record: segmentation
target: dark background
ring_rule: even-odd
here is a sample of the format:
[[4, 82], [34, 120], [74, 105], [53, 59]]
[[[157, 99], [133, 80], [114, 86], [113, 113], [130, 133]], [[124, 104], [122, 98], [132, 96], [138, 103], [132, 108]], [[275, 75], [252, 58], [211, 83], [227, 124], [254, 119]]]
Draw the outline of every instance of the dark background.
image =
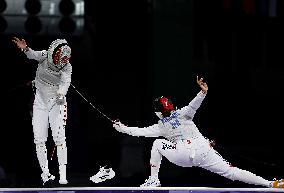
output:
[[[71, 17], [65, 17], [67, 26], [57, 26], [61, 30], [58, 34], [41, 32], [36, 14], [30, 17], [34, 23], [25, 26], [26, 34], [17, 29], [8, 33], [6, 30], [10, 23], [6, 21], [4, 11], [0, 16], [0, 32], [2, 117], [0, 136], [0, 164], [5, 172], [1, 187], [41, 187], [40, 170], [36, 156], [29, 110], [33, 95], [32, 89], [26, 84], [34, 78], [37, 63], [29, 59], [11, 42], [13, 35], [27, 40], [29, 46], [35, 50], [47, 49], [52, 40], [64, 37], [72, 47], [71, 63], [73, 67], [72, 83], [76, 88], [88, 101], [87, 103], [71, 86], [68, 92], [68, 118], [66, 131], [68, 152], [68, 186], [140, 186], [150, 173], [149, 163], [151, 146], [155, 138], [134, 137], [119, 133], [112, 127], [112, 123], [89, 104], [89, 102], [112, 119], [119, 119], [126, 125], [144, 127], [158, 122], [152, 110], [152, 100], [161, 95], [171, 97], [178, 108], [187, 105], [200, 90], [196, 82], [196, 75], [203, 76], [209, 87], [208, 95], [195, 116], [195, 122], [205, 136], [217, 142], [216, 150], [226, 159], [236, 166], [248, 170], [269, 180], [283, 177], [283, 111], [283, 84], [284, 76], [283, 37], [284, 1], [267, 0], [129, 0], [85, 0], [84, 27], [78, 35], [74, 33], [76, 26]], [[234, 182], [199, 168], [184, 168], [176, 166], [163, 159], [160, 174], [161, 186], [256, 187], [240, 182]], [[111, 166], [116, 173], [116, 178], [99, 184], [93, 184], [88, 178], [97, 172], [100, 166]], [[58, 174], [56, 155], [54, 159], [49, 161], [51, 173]], [[47, 145], [50, 157], [54, 144], [50, 136]]]

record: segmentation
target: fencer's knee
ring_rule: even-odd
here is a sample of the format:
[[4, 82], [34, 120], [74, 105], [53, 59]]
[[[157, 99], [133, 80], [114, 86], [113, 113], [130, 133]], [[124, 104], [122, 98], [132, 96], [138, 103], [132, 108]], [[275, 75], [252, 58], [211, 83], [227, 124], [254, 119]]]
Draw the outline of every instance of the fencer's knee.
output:
[[46, 152], [46, 146], [45, 142], [40, 142], [42, 143], [38, 143], [34, 144], [36, 145], [36, 152]]
[[60, 146], [66, 144], [66, 137], [63, 135], [57, 135], [53, 137], [54, 142], [56, 146]]
[[165, 139], [156, 139], [153, 143], [152, 148], [155, 148], [156, 149], [161, 146], [161, 145], [164, 140]]
[[46, 139], [41, 139], [43, 138], [40, 139], [34, 138], [34, 144], [38, 146], [42, 146], [45, 145], [46, 141]]
[[54, 142], [56, 146], [59, 146], [66, 147], [66, 143], [65, 139], [61, 139], [63, 140], [55, 140]]

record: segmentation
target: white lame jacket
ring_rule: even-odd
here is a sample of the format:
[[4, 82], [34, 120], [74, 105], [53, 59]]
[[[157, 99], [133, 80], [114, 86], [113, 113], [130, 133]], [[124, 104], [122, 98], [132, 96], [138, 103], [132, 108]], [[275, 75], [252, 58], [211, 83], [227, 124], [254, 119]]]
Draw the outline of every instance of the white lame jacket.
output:
[[134, 136], [156, 137], [160, 137], [160, 136], [164, 137], [170, 141], [175, 142], [179, 140], [188, 139], [193, 139], [201, 137], [203, 138], [202, 134], [201, 134], [196, 126], [193, 121], [194, 116], [197, 110], [200, 106], [206, 95], [207, 94], [200, 91], [197, 95], [189, 104], [189, 105], [177, 110], [173, 111], [170, 116], [159, 120], [158, 123], [148, 127], [138, 128], [140, 127], [129, 127], [123, 125], [119, 127], [119, 131]]
[[48, 62], [47, 57], [47, 51], [45, 50], [39, 51], [35, 51], [30, 48], [29, 49], [29, 50], [25, 52], [27, 58], [36, 60], [39, 62], [38, 65], [36, 73], [35, 81], [35, 85], [37, 89], [38, 89], [48, 98], [56, 97], [56, 94], [59, 93], [63, 94], [64, 96], [66, 95], [71, 82], [72, 67], [70, 63], [69, 63], [63, 68], [59, 71], [58, 72], [50, 69], [47, 63]]

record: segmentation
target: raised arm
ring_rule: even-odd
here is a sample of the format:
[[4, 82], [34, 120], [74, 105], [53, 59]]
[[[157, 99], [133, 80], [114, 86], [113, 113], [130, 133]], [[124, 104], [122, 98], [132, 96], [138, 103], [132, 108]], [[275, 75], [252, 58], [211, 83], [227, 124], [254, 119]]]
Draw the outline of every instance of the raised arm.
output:
[[151, 126], [147, 127], [141, 127], [143, 128], [137, 127], [130, 127], [123, 124], [119, 121], [118, 121], [114, 123], [113, 126], [117, 131], [128, 134], [128, 135], [135, 136], [153, 137], [157, 137], [161, 136], [161, 133], [158, 124], [155, 124]]
[[39, 51], [35, 51], [28, 47], [28, 46], [25, 40], [24, 39], [20, 39], [16, 37], [15, 36], [12, 40], [17, 46], [19, 48], [27, 55], [27, 58], [32, 59], [39, 61], [41, 61], [45, 59], [46, 57], [47, 59], [47, 51], [45, 50]]
[[207, 93], [208, 89], [207, 83], [203, 82], [203, 78], [201, 78], [199, 79], [197, 75], [197, 84], [200, 86], [201, 90], [196, 96], [189, 104], [189, 105], [180, 109], [180, 112], [185, 115], [190, 117], [192, 120], [197, 110], [201, 105]]

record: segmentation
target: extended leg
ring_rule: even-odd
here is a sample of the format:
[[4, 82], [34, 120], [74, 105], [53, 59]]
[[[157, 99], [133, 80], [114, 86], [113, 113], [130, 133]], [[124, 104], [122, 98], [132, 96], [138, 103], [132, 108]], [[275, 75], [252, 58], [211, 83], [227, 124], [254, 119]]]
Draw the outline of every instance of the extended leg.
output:
[[207, 156], [204, 160], [204, 161], [200, 163], [199, 167], [201, 167], [215, 173], [225, 177], [234, 181], [235, 180], [250, 184], [259, 185], [267, 187], [271, 187], [271, 181], [267, 180], [248, 171], [237, 168], [232, 166], [226, 161], [212, 148], [209, 152]]

